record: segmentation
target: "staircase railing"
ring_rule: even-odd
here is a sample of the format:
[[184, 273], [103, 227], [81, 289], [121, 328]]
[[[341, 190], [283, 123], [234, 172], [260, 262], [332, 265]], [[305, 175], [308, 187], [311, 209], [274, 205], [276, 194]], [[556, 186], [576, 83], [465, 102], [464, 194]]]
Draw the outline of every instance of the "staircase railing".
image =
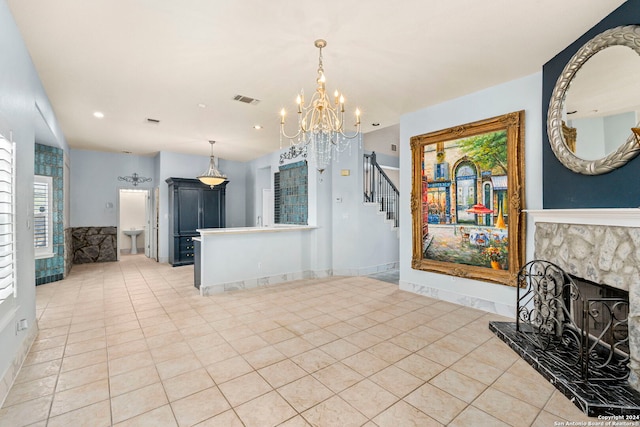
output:
[[363, 173], [364, 202], [371, 203], [379, 203], [379, 211], [386, 213], [386, 219], [394, 221], [394, 227], [399, 227], [399, 192], [388, 176], [377, 162], [375, 151], [370, 154], [364, 154]]

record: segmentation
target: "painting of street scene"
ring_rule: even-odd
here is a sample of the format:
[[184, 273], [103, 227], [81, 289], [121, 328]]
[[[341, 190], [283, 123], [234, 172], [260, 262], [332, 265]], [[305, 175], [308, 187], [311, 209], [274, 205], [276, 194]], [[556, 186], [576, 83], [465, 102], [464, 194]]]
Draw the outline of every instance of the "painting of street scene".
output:
[[423, 259], [499, 269], [508, 270], [508, 239], [509, 207], [508, 193], [507, 130], [499, 130], [447, 141], [441, 141], [423, 146], [421, 206], [423, 230]]

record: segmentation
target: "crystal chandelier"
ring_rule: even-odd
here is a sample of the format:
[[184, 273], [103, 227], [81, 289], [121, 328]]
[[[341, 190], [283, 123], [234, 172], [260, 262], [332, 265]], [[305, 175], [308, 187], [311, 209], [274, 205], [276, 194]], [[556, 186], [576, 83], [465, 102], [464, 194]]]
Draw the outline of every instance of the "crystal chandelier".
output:
[[208, 141], [211, 145], [211, 150], [210, 161], [209, 166], [206, 172], [199, 176], [197, 178], [203, 183], [210, 186], [212, 188], [217, 185], [220, 184], [226, 180], [226, 175], [222, 174], [217, 168], [215, 164], [213, 152], [213, 146], [215, 143], [215, 141]]
[[355, 128], [355, 133], [349, 134], [344, 131], [344, 121], [345, 101], [344, 96], [336, 90], [332, 101], [326, 92], [325, 79], [322, 57], [322, 50], [327, 44], [325, 40], [320, 39], [315, 41], [315, 45], [319, 50], [319, 61], [317, 81], [317, 87], [309, 103], [305, 105], [304, 92], [300, 92], [297, 97], [298, 129], [294, 135], [290, 136], [285, 131], [285, 109], [281, 109], [281, 145], [283, 137], [289, 139], [292, 145], [306, 149], [316, 164], [317, 169], [322, 172], [331, 161], [332, 154], [343, 152], [350, 147], [350, 140], [360, 136], [360, 109], [355, 110], [356, 119]]

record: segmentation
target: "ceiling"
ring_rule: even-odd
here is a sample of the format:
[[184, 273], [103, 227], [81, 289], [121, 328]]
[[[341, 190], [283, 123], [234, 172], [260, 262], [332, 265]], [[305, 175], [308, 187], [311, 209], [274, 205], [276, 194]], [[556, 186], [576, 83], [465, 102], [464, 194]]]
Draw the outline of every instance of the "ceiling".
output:
[[[283, 107], [294, 113], [296, 94], [302, 87], [308, 95], [314, 90], [319, 55], [313, 41], [323, 37], [329, 45], [322, 51], [328, 91], [338, 89], [345, 94], [348, 113], [360, 107], [364, 133], [399, 123], [400, 115], [542, 70], [541, 66], [621, 4], [623, 0], [487, 0], [404, 0], [400, 3], [384, 0], [354, 1], [254, 0], [8, 0], [70, 148], [152, 155], [161, 150], [208, 156], [210, 148], [207, 140], [216, 140], [215, 155], [229, 160], [247, 161], [279, 149], [279, 111]], [[261, 100], [256, 106], [233, 100], [236, 94]], [[93, 117], [95, 110], [105, 113], [101, 120]], [[150, 124], [147, 119], [159, 120], [158, 124]]]

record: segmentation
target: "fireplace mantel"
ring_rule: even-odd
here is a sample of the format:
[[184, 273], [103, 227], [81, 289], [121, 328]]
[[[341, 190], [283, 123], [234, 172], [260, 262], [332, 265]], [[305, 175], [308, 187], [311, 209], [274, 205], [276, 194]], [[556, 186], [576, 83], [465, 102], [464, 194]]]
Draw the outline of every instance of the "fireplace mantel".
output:
[[604, 208], [600, 209], [554, 209], [532, 210], [523, 210], [534, 223], [541, 222], [586, 225], [603, 225], [640, 228], [640, 208]]

